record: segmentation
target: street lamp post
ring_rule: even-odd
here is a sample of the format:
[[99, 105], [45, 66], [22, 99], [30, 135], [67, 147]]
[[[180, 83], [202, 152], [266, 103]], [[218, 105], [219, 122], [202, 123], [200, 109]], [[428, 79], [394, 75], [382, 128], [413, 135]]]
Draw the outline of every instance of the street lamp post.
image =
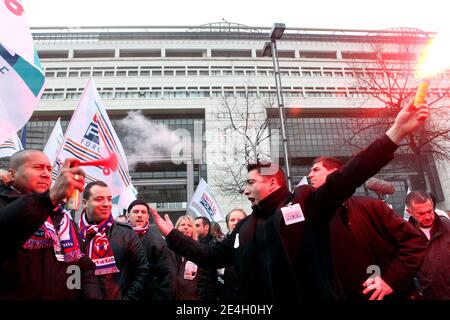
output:
[[262, 52], [262, 56], [272, 56], [275, 78], [276, 89], [281, 129], [284, 155], [286, 176], [289, 190], [292, 191], [290, 167], [287, 138], [285, 126], [285, 114], [281, 80], [279, 68], [278, 53], [277, 49], [276, 40], [280, 40], [286, 28], [284, 23], [275, 23], [271, 31], [270, 36], [270, 42], [266, 42]]

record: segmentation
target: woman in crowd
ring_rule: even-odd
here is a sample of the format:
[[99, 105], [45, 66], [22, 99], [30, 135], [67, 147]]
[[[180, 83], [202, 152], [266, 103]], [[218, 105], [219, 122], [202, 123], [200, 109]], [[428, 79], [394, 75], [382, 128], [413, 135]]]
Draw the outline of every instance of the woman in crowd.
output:
[[211, 228], [210, 232], [214, 239], [214, 240], [218, 241], [222, 240], [225, 236], [223, 232], [222, 231], [220, 224], [216, 222], [212, 221], [211, 224]]
[[[170, 300], [209, 300], [208, 297], [207, 291], [202, 288], [201, 279], [205, 271], [192, 262], [185, 259], [185, 258], [166, 247], [165, 248], [161, 256], [160, 267], [168, 269], [170, 276], [170, 285], [165, 290], [165, 299]], [[181, 232], [186, 236], [197, 241], [197, 235], [194, 229], [194, 220], [189, 216], [185, 215], [180, 217], [175, 224], [175, 228]]]
[[[224, 283], [222, 291], [221, 300], [235, 300], [239, 298], [239, 284], [235, 267], [231, 266], [224, 269]], [[232, 210], [227, 214], [225, 219], [227, 224], [228, 232], [227, 236], [232, 233], [237, 223], [241, 220], [247, 217], [246, 212], [242, 209], [237, 208]]]

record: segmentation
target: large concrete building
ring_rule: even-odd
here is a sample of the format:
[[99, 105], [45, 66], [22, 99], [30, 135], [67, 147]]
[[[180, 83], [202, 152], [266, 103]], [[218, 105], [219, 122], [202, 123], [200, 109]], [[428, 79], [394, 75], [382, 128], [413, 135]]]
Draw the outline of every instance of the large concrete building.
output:
[[[151, 27], [41, 28], [32, 30], [34, 39], [47, 79], [47, 87], [28, 127], [26, 147], [40, 148], [44, 146], [57, 118], [61, 117], [65, 129], [89, 77], [93, 77], [108, 112], [126, 150], [140, 150], [140, 160], [132, 163], [131, 178], [141, 197], [162, 211], [177, 215], [185, 213], [188, 199], [201, 176], [211, 185], [221, 203], [224, 212], [234, 207], [249, 209], [248, 201], [242, 196], [225, 190], [239, 170], [238, 164], [245, 158], [242, 137], [230, 125], [230, 115], [238, 126], [248, 124], [248, 134], [252, 142], [261, 142], [261, 153], [280, 154], [280, 161], [284, 164], [282, 148], [270, 147], [269, 139], [255, 140], [255, 135], [272, 133], [272, 143], [279, 123], [273, 62], [271, 57], [262, 56], [263, 45], [269, 38], [270, 28], [254, 28], [225, 22], [195, 27]], [[431, 35], [413, 30], [385, 31], [311, 29], [288, 28], [277, 42], [281, 80], [287, 118], [287, 132], [293, 186], [308, 172], [312, 159], [322, 154], [347, 158], [357, 151], [357, 144], [364, 144], [378, 135], [380, 130], [355, 134], [354, 127], [364, 121], [369, 125], [378, 117], [370, 110], [386, 106], [372, 97], [365, 86], [357, 83], [358, 75], [369, 74], [382, 78], [384, 72], [380, 66], [363, 67], [358, 63], [373, 58], [374, 46], [381, 43], [396, 44], [400, 41], [416, 44], [415, 55]], [[194, 146], [192, 160], [180, 164], [166, 155], [152, 158], [152, 152], [138, 145], [144, 142], [126, 135], [126, 129], [119, 124], [130, 110], [140, 110], [145, 117], [172, 130], [183, 129], [190, 133]], [[411, 163], [412, 158], [405, 152], [378, 176], [395, 184], [396, 192], [389, 198], [400, 214], [403, 210], [402, 202], [407, 189], [413, 182], [418, 172], [401, 163]], [[427, 156], [422, 160], [422, 168], [428, 188], [436, 194], [442, 208], [450, 209], [450, 177], [448, 164]], [[450, 84], [450, 73], [442, 73], [439, 85], [431, 94], [442, 95]], [[391, 60], [399, 59], [395, 50], [385, 51]], [[391, 70], [398, 79], [406, 77], [402, 70]], [[267, 118], [271, 120], [267, 127], [262, 126]], [[363, 186], [358, 192], [368, 192]], [[412, 89], [418, 83], [411, 82]]]

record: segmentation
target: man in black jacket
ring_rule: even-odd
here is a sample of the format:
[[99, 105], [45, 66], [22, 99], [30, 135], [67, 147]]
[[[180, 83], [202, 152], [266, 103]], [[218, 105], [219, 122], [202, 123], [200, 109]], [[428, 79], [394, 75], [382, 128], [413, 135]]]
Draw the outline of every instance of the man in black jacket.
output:
[[423, 297], [428, 300], [450, 300], [450, 220], [444, 217], [439, 216], [435, 211], [435, 204], [430, 194], [424, 191], [420, 190], [410, 192], [406, 198], [406, 211], [411, 215], [409, 222], [415, 227], [422, 232], [428, 241], [425, 259], [417, 276]]
[[195, 227], [195, 232], [197, 233], [198, 239], [201, 243], [205, 243], [206, 244], [210, 243], [214, 240], [210, 231], [211, 227], [211, 222], [205, 217], [198, 217], [194, 219]]
[[[218, 275], [217, 270], [204, 270], [200, 277], [198, 285], [200, 297], [204, 300], [217, 300], [219, 293], [219, 288]], [[216, 242], [213, 237], [211, 233], [211, 222], [205, 217], [198, 217], [194, 219], [195, 227], [195, 232], [197, 232], [198, 240], [201, 244], [212, 245]]]
[[242, 297], [246, 299], [277, 300], [302, 300], [335, 299], [341, 295], [336, 291], [335, 275], [329, 237], [329, 222], [338, 207], [354, 193], [355, 189], [376, 173], [393, 158], [393, 154], [403, 137], [423, 124], [429, 113], [427, 106], [421, 105], [414, 108], [405, 108], [400, 111], [392, 126], [386, 133], [339, 170], [329, 175], [325, 184], [316, 189], [309, 186], [301, 186], [295, 189], [293, 194], [288, 191], [281, 169], [259, 165], [249, 167], [246, 187], [244, 193], [251, 202], [253, 210], [252, 214], [240, 221], [230, 236], [212, 246], [204, 246], [189, 239], [176, 230], [167, 215], [162, 219], [155, 210], [152, 210], [157, 225], [166, 237], [169, 247], [196, 263], [203, 268], [219, 268], [234, 264], [238, 274]]
[[150, 300], [162, 300], [163, 295], [162, 292], [167, 284], [169, 273], [165, 268], [158, 267], [159, 265], [161, 255], [166, 245], [166, 244], [159, 231], [160, 230], [151, 229], [149, 221], [150, 217], [150, 209], [147, 203], [142, 200], [138, 199], [131, 202], [128, 208], [128, 221], [131, 226], [141, 241], [146, 253], [149, 269], [149, 279], [145, 286], [145, 293], [143, 299]]
[[140, 299], [144, 293], [144, 289], [149, 274], [146, 255], [141, 243], [131, 226], [121, 223], [115, 222], [111, 214], [112, 204], [112, 195], [107, 185], [101, 181], [95, 181], [87, 184], [83, 193], [83, 211], [80, 221], [80, 228], [81, 236], [84, 242], [84, 250], [96, 265], [95, 271], [104, 299], [109, 300], [118, 300], [122, 299], [131, 300]]
[[66, 160], [60, 173], [52, 187], [51, 173], [52, 168], [46, 155], [40, 150], [22, 150], [10, 157], [9, 171], [14, 179], [11, 187], [3, 186], [0, 192], [0, 241], [2, 248], [0, 252], [0, 299], [54, 300], [93, 299], [102, 299], [94, 272], [95, 266], [89, 258], [81, 253], [80, 246], [81, 242], [76, 226], [59, 204], [75, 189], [83, 190], [84, 174], [80, 168], [70, 168], [72, 159]]
[[[421, 234], [399, 216], [387, 205], [381, 200], [369, 197], [353, 196], [338, 208], [330, 224], [331, 245], [335, 260], [337, 273], [347, 299], [354, 300], [382, 300], [386, 295], [390, 299], [416, 299], [413, 282], [413, 278], [421, 266], [425, 253], [426, 243]], [[310, 183], [314, 188], [318, 188], [324, 184], [328, 176], [343, 166], [338, 159], [330, 157], [320, 157], [315, 159], [309, 175]], [[377, 288], [367, 286], [373, 283], [378, 283]]]

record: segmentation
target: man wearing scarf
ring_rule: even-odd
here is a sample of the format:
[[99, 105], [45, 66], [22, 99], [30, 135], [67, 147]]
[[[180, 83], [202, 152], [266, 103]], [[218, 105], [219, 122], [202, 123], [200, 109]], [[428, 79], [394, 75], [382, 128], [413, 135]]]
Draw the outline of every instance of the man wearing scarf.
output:
[[11, 186], [2, 186], [0, 193], [0, 241], [2, 248], [0, 252], [0, 299], [53, 300], [100, 299], [101, 296], [94, 273], [95, 266], [90, 259], [81, 252], [78, 231], [70, 216], [63, 208], [63, 200], [76, 189], [83, 190], [84, 174], [80, 168], [70, 168], [72, 159], [66, 160], [60, 174], [50, 189], [52, 168], [46, 155], [40, 150], [22, 150], [10, 157], [9, 171], [14, 180]]
[[163, 298], [162, 292], [164, 292], [164, 288], [170, 285], [169, 276], [169, 270], [158, 263], [166, 244], [159, 231], [159, 230], [150, 228], [150, 209], [148, 205], [145, 201], [137, 199], [130, 203], [128, 210], [128, 221], [140, 239], [146, 252], [148, 264], [150, 271], [150, 279], [146, 285], [144, 299], [149, 300], [162, 300]]
[[80, 230], [84, 245], [84, 251], [96, 265], [95, 271], [104, 299], [109, 300], [133, 300], [140, 299], [144, 292], [144, 287], [148, 279], [148, 269], [146, 255], [141, 243], [132, 228], [126, 224], [115, 222], [111, 213], [112, 205], [112, 195], [107, 185], [101, 181], [94, 181], [86, 185], [83, 194], [83, 211], [80, 221]]

